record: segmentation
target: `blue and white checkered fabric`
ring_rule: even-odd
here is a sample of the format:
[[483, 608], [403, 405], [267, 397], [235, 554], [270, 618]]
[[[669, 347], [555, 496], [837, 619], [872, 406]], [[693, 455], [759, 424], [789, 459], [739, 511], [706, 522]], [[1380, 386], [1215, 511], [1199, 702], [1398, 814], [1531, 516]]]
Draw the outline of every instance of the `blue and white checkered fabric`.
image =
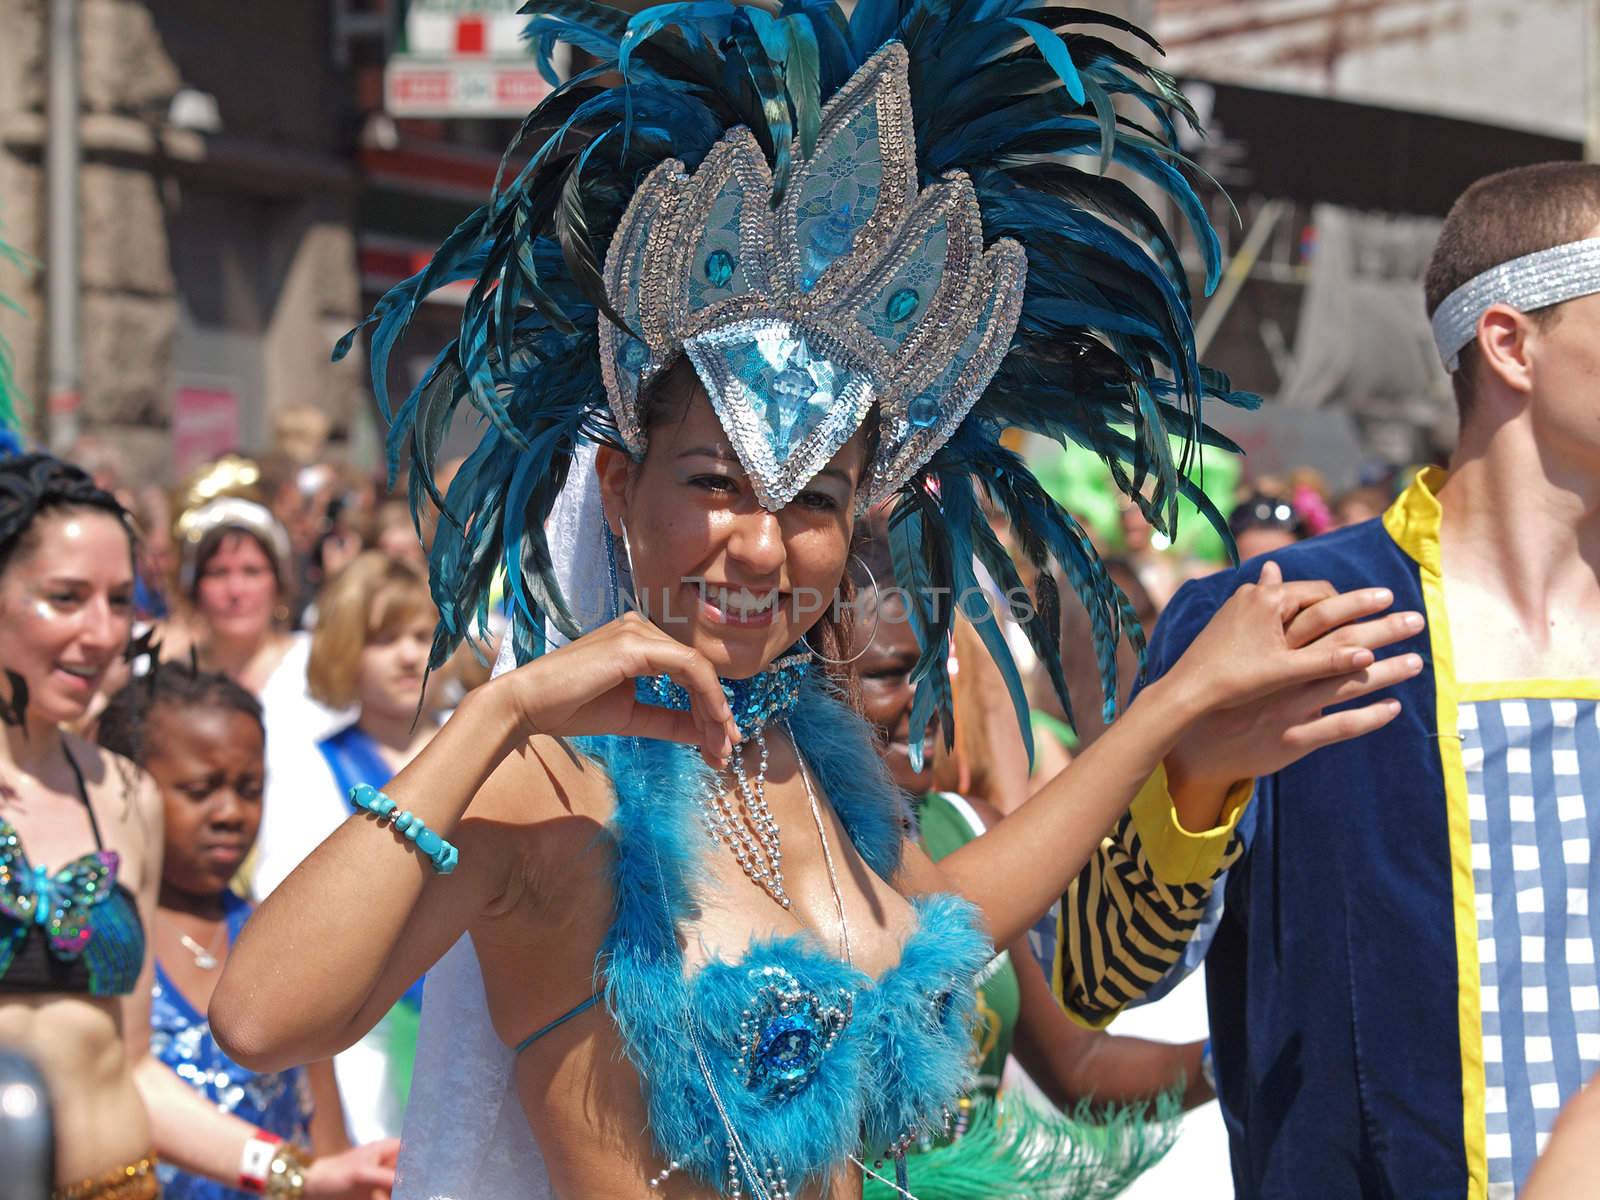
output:
[[1524, 1183], [1561, 1107], [1600, 1066], [1600, 983], [1595, 962], [1600, 945], [1600, 868], [1592, 852], [1600, 835], [1600, 704], [1593, 700], [1517, 699], [1464, 702], [1458, 712], [1468, 797], [1479, 948], [1490, 1198], [1509, 1197]]

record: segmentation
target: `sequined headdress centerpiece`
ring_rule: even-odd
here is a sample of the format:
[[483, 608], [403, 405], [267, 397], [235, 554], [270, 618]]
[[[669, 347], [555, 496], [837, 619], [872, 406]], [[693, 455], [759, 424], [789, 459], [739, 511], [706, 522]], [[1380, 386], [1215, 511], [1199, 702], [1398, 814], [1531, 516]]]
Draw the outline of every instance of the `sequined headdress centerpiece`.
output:
[[891, 492], [923, 464], [968, 413], [1008, 350], [1022, 305], [1027, 260], [1019, 243], [1004, 239], [984, 253], [980, 210], [970, 180], [957, 171], [919, 192], [906, 50], [896, 42], [882, 49], [847, 82], [822, 111], [816, 149], [800, 163], [775, 207], [772, 173], [754, 133], [740, 126], [717, 143], [692, 175], [675, 159], [649, 174], [622, 218], [606, 261], [605, 282], [611, 305], [629, 326], [600, 321], [602, 363], [611, 407], [626, 445], [638, 456], [645, 448], [641, 394], [656, 372], [687, 353], [764, 507], [784, 507], [854, 433], [874, 403], [879, 407], [881, 448], [859, 499], [862, 509]]
[[[1011, 612], [1066, 703], [1054, 578], [1064, 578], [1089, 611], [1105, 695], [1115, 696], [1116, 643], [1141, 632], [1085, 533], [1000, 438], [1008, 428], [1092, 448], [1156, 527], [1169, 530], [1183, 494], [1220, 528], [1226, 524], [1184, 474], [1198, 445], [1232, 446], [1200, 421], [1202, 400], [1247, 401], [1195, 359], [1189, 279], [1175, 238], [1149, 203], [1110, 167], [1145, 177], [1185, 215], [1208, 289], [1220, 274], [1220, 246], [1187, 176], [1175, 126], [1195, 116], [1172, 78], [1101, 34], [1106, 27], [1156, 45], [1126, 20], [1035, 0], [857, 0], [848, 13], [830, 0], [780, 0], [778, 7], [689, 0], [629, 12], [590, 0], [530, 0], [528, 38], [547, 67], [557, 42], [581, 49], [595, 64], [561, 82], [523, 124], [490, 198], [446, 239], [427, 268], [386, 295], [374, 311], [370, 366], [380, 403], [391, 417], [391, 469], [408, 456], [413, 507], [442, 510], [429, 561], [441, 622], [432, 654], [436, 665], [486, 619], [503, 570], [520, 662], [542, 652], [552, 631], [576, 637], [593, 597], [564, 596], [545, 527], [580, 447], [600, 443], [643, 456], [650, 384], [677, 361], [690, 362], [764, 506], [781, 509], [866, 421], [875, 421], [876, 446], [857, 506], [887, 498], [892, 556], [922, 650], [912, 728], [951, 704], [947, 651], [959, 597], [1031, 594]], [[386, 390], [392, 351], [421, 304], [442, 287], [467, 283], [458, 334], [392, 414]], [[454, 416], [464, 402], [483, 420], [476, 446], [444, 496], [431, 483]], [[997, 612], [965, 608], [1024, 712], [1024, 691]], [[996, 537], [989, 515], [1003, 514], [1010, 544]]]

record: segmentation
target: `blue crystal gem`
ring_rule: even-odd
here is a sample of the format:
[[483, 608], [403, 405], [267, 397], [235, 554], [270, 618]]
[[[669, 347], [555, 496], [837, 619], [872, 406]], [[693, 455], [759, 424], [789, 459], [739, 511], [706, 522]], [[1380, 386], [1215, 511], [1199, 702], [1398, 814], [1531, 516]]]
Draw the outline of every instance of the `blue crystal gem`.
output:
[[780, 1087], [793, 1086], [802, 1082], [814, 1069], [818, 1043], [818, 1031], [809, 1015], [790, 1014], [773, 1019], [761, 1030], [751, 1065], [752, 1074], [766, 1078]]
[[891, 295], [886, 307], [886, 314], [892, 322], [899, 324], [910, 318], [916, 311], [921, 301], [916, 291], [910, 288], [901, 288]]
[[770, 966], [750, 971], [750, 979], [762, 985], [741, 1020], [742, 1067], [746, 1086], [776, 1099], [796, 1095], [812, 1078], [852, 1018], [851, 995], [840, 989], [834, 1002], [801, 985], [791, 973], [782, 967]]
[[[803, 650], [778, 659], [763, 672], [745, 679], [719, 679], [739, 729], [750, 734], [793, 710], [810, 667], [810, 657]], [[637, 678], [635, 686], [636, 697], [640, 702], [681, 711], [689, 709], [690, 701], [687, 691], [666, 675]]]
[[851, 208], [850, 204], [840, 204], [829, 216], [815, 223], [810, 232], [805, 253], [806, 270], [801, 280], [801, 290], [809, 292], [814, 288], [822, 273], [836, 260], [849, 251], [854, 240], [855, 226], [850, 218]]
[[770, 386], [775, 398], [781, 402], [793, 405], [805, 403], [816, 393], [817, 387], [810, 373], [800, 368], [791, 366], [774, 376]]
[[706, 278], [713, 287], [720, 288], [726, 287], [732, 278], [735, 266], [735, 260], [726, 250], [718, 249], [709, 254], [705, 261], [704, 268]]
[[937, 402], [930, 395], [922, 395], [912, 401], [907, 412], [907, 418], [911, 425], [919, 429], [928, 429], [937, 424], [940, 415]]
[[649, 349], [640, 339], [629, 337], [624, 340], [619, 356], [619, 360], [624, 367], [636, 373], [649, 361]]

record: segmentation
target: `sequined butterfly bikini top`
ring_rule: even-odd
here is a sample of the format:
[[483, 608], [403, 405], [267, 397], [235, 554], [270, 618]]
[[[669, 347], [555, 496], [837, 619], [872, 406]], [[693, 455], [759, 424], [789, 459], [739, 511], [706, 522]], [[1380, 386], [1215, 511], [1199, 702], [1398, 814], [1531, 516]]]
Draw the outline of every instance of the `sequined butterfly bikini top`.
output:
[[[915, 902], [916, 923], [896, 964], [874, 980], [803, 935], [756, 940], [737, 962], [713, 961], [686, 978], [679, 938], [696, 911], [692, 887], [703, 855], [714, 849], [700, 824], [699, 801], [716, 779], [691, 749], [669, 743], [604, 737], [581, 744], [607, 771], [616, 789], [613, 921], [597, 961], [608, 1008], [646, 1091], [652, 1136], [662, 1165], [687, 1171], [727, 1195], [778, 1196], [824, 1178], [853, 1155], [874, 1155], [933, 1132], [970, 1081], [975, 977], [993, 953], [969, 903], [954, 896], [932, 896]], [[903, 802], [876, 754], [868, 727], [813, 678], [802, 685], [787, 721], [801, 754], [865, 863], [886, 880], [899, 863]]]
[[80, 769], [69, 752], [65, 752], [88, 816], [97, 848], [54, 872], [30, 864], [16, 829], [0, 817], [0, 994], [41, 993], [116, 996], [133, 992], [145, 958], [145, 934], [133, 895], [117, 879], [119, 855], [105, 848]]

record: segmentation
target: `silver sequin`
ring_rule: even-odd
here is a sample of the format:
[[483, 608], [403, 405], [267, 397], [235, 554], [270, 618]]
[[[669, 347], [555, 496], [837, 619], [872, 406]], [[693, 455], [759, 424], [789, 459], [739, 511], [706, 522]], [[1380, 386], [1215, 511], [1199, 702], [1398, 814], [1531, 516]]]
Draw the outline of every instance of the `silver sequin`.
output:
[[1504, 262], [1480, 274], [1452, 292], [1439, 306], [1432, 319], [1433, 337], [1446, 370], [1454, 371], [1459, 366], [1459, 351], [1474, 340], [1479, 317], [1493, 304], [1505, 304], [1518, 311], [1526, 313], [1600, 291], [1600, 239], [1586, 239], [1557, 246]]
[[[881, 413], [882, 443], [871, 476], [857, 493], [860, 510], [901, 486], [951, 437], [996, 373], [1020, 318], [1027, 258], [1019, 243], [1003, 238], [984, 251], [981, 214], [970, 180], [958, 171], [919, 191], [906, 50], [892, 42], [869, 60], [824, 107], [815, 151], [798, 168], [774, 212], [771, 171], [753, 133], [740, 126], [721, 138], [691, 175], [674, 159], [658, 165], [636, 192], [614, 236], [604, 269], [608, 296], [632, 332], [599, 317], [603, 376], [616, 425], [630, 451], [640, 457], [646, 448], [640, 399], [653, 377], [687, 351], [762, 505], [775, 511], [788, 503], [854, 433], [875, 403]], [[795, 371], [773, 358], [773, 345], [796, 357]], [[820, 354], [830, 370], [804, 370]]]

